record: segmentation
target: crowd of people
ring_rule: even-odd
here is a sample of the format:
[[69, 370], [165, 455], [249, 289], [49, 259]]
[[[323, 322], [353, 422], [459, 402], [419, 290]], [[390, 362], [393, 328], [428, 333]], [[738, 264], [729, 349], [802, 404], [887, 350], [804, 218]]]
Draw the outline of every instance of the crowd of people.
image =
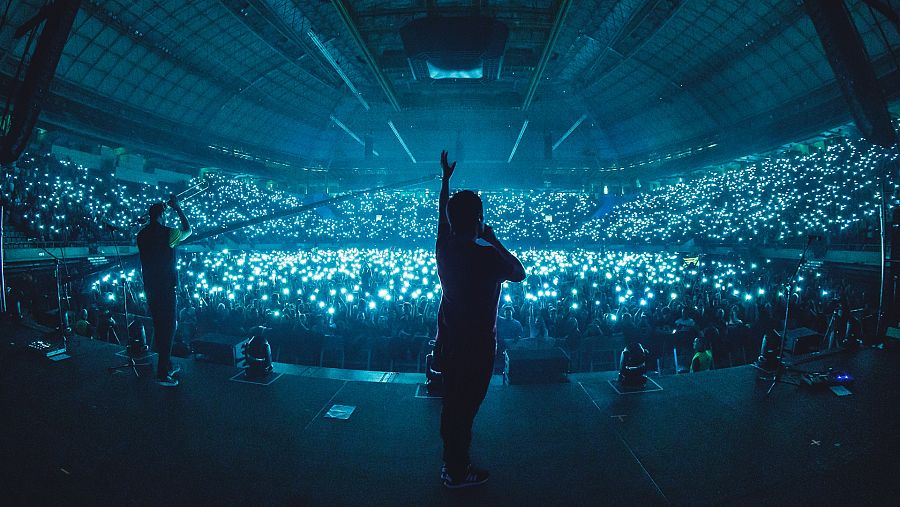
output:
[[[680, 365], [672, 349], [688, 354], [695, 338], [713, 366], [754, 360], [761, 339], [783, 312], [786, 299], [794, 298], [793, 321], [822, 332], [837, 328], [837, 335], [865, 336], [864, 320], [852, 312], [875, 299], [860, 286], [809, 270], [789, 289], [784, 285], [789, 268], [760, 259], [684, 258], [680, 255], [606, 249], [614, 244], [747, 243], [773, 246], [790, 244], [806, 234], [824, 234], [834, 242], [874, 242], [877, 235], [878, 166], [897, 155], [843, 140], [810, 154], [781, 156], [720, 174], [711, 174], [629, 197], [608, 209], [602, 196], [549, 190], [481, 192], [487, 223], [514, 248], [528, 271], [525, 283], [504, 285], [497, 327], [499, 349], [562, 347], [571, 353], [575, 369], [589, 369], [637, 336], [659, 358]], [[422, 368], [422, 356], [433, 338], [441, 292], [432, 248], [437, 226], [437, 192], [429, 188], [377, 192], [319, 207], [293, 216], [245, 227], [229, 235], [230, 242], [211, 241], [205, 253], [183, 253], [179, 259], [178, 340], [184, 344], [205, 333], [265, 333], [280, 361], [316, 364], [326, 360], [327, 352], [340, 351], [341, 363], [377, 369]], [[31, 154], [2, 170], [2, 203], [7, 224], [36, 239], [65, 242], [132, 241], [140, 225], [136, 219], [152, 203], [185, 187], [149, 186], [115, 179], [115, 171], [84, 167], [52, 156]], [[221, 175], [206, 174], [201, 182], [209, 188], [184, 208], [196, 233], [289, 210], [330, 197], [323, 195], [296, 195]], [[87, 280], [68, 310], [79, 316], [79, 332], [110, 340], [111, 320], [126, 307], [131, 315], [148, 316], [146, 298], [136, 266]]]
[[[149, 185], [115, 179], [115, 172], [86, 167], [49, 155], [28, 154], [4, 170], [1, 201], [11, 225], [40, 240], [64, 242], [131, 241], [139, 228], [142, 215], [149, 206], [185, 189], [186, 185]], [[437, 206], [437, 194], [433, 189], [420, 188], [411, 190], [385, 190], [311, 209], [307, 212], [246, 227], [234, 232], [230, 239], [246, 245], [283, 244], [357, 243], [421, 245], [423, 240], [433, 240], [435, 232], [434, 210]], [[597, 208], [596, 200], [588, 194], [556, 191], [498, 191], [481, 193], [500, 233], [519, 243], [542, 244], [561, 241]], [[202, 232], [227, 225], [291, 210], [333, 197], [324, 194], [302, 196], [263, 187], [249, 181], [209, 173], [189, 183], [208, 189], [193, 200], [186, 210], [195, 229]]]
[[3, 168], [1, 201], [4, 211], [4, 220], [6, 224], [25, 233], [28, 237], [45, 241], [63, 241], [94, 242], [103, 239], [103, 228], [101, 218], [109, 214], [123, 214], [127, 211], [110, 199], [116, 184], [111, 174], [104, 178], [95, 170], [91, 170], [68, 161], [62, 161], [49, 154], [32, 154], [24, 154], [17, 162]]
[[[715, 366], [728, 366], [756, 360], [762, 336], [783, 319], [788, 266], [774, 267], [770, 261], [695, 259], [672, 254], [529, 249], [517, 252], [529, 275], [523, 283], [503, 286], [497, 327], [499, 349], [564, 347], [573, 359], [573, 370], [613, 368], [612, 353], [636, 338], [660, 359], [662, 368], [689, 367], [695, 337], [709, 344]], [[261, 331], [271, 343], [276, 358], [283, 362], [336, 365], [339, 351], [343, 367], [420, 370], [434, 332], [441, 293], [433, 252], [423, 249], [346, 248], [259, 252], [221, 251], [183, 255], [179, 262], [179, 340], [185, 344], [207, 332], [250, 335]], [[850, 332], [860, 338], [863, 332], [861, 315], [850, 312], [874, 299], [857, 284], [833, 279], [810, 268], [803, 270], [792, 290], [791, 327], [801, 325], [824, 333], [831, 325], [841, 337]], [[148, 315], [140, 277], [135, 270], [104, 274], [86, 284], [77, 299], [89, 312], [94, 336], [102, 335], [105, 312], [122, 313], [124, 297], [132, 314]], [[839, 321], [830, 322], [837, 311]]]
[[[642, 194], [616, 207], [607, 215], [585, 222], [574, 235], [596, 241], [666, 243], [681, 243], [691, 240], [708, 243], [737, 243], [772, 246], [791, 242], [810, 234], [831, 238], [832, 243], [875, 243], [878, 235], [878, 206], [881, 200], [877, 175], [881, 164], [897, 160], [897, 154], [876, 146], [844, 141], [807, 154], [783, 155], [719, 174], [709, 175]], [[896, 195], [898, 182], [894, 180], [888, 185]]]
[[[681, 244], [691, 240], [707, 244], [792, 245], [808, 234], [822, 235], [839, 244], [877, 243], [879, 186], [876, 176], [879, 165], [898, 155], [845, 139], [808, 154], [782, 155], [719, 174], [708, 174], [680, 183], [624, 197], [614, 206], [604, 206], [604, 196], [548, 190], [480, 192], [487, 213], [485, 222], [496, 225], [496, 233], [519, 247], [639, 244]], [[153, 186], [115, 180], [115, 173], [57, 160], [49, 155], [26, 155], [17, 164], [3, 169], [2, 202], [13, 225], [40, 239], [63, 241], [132, 240], [137, 228], [135, 219], [153, 203], [184, 187]], [[247, 245], [335, 245], [422, 246], [435, 238], [437, 194], [431, 187], [376, 192], [326, 205], [292, 216], [242, 228], [228, 237], [235, 243]], [[210, 173], [192, 181], [209, 186], [186, 210], [195, 229], [202, 233], [222, 226], [293, 209], [330, 198], [326, 195], [297, 195], [256, 185], [252, 182]], [[896, 193], [896, 180], [888, 185]]]

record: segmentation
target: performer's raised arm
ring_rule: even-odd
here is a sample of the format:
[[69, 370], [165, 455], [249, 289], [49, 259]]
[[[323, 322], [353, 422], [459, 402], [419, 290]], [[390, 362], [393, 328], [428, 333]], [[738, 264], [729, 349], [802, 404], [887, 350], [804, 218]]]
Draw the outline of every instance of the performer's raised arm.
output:
[[192, 229], [188, 220], [178, 202], [176, 194], [172, 194], [167, 204], [169, 208], [173, 209], [178, 216], [180, 223], [180, 229], [173, 229], [172, 233], [170, 236], [170, 247], [173, 248], [188, 238], [192, 233]]
[[447, 215], [447, 205], [449, 198], [449, 182], [456, 165], [455, 161], [451, 164], [448, 163], [448, 155], [447, 151], [442, 151], [441, 156], [442, 178], [442, 183], [439, 200], [439, 213], [438, 240], [446, 237], [450, 232], [450, 226]]

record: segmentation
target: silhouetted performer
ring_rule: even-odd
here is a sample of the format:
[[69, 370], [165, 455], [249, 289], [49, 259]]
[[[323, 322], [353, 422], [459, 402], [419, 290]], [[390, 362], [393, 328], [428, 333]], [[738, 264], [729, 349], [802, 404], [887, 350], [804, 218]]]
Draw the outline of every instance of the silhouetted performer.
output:
[[440, 155], [443, 174], [439, 205], [439, 221], [436, 253], [438, 272], [442, 287], [442, 296], [438, 314], [436, 350], [445, 388], [441, 418], [441, 435], [443, 440], [445, 469], [441, 473], [444, 486], [458, 488], [481, 484], [487, 481], [488, 473], [471, 465], [469, 455], [474, 418], [486, 394], [492, 372], [496, 349], [496, 323], [501, 285], [504, 281], [521, 282], [525, 277], [525, 271], [520, 261], [501, 244], [490, 227], [484, 224], [481, 198], [472, 191], [464, 190], [449, 198], [449, 181], [457, 163], [448, 164], [446, 150]]
[[176, 291], [177, 279], [175, 247], [193, 233], [189, 222], [178, 204], [176, 196], [172, 195], [168, 204], [179, 216], [181, 228], [175, 229], [163, 225], [161, 221], [168, 205], [161, 202], [153, 204], [149, 209], [150, 221], [137, 235], [137, 245], [139, 250], [144, 286], [154, 326], [154, 344], [158, 354], [157, 377], [159, 384], [168, 387], [178, 386], [179, 381], [174, 377], [180, 369], [171, 367], [171, 353], [176, 327]]

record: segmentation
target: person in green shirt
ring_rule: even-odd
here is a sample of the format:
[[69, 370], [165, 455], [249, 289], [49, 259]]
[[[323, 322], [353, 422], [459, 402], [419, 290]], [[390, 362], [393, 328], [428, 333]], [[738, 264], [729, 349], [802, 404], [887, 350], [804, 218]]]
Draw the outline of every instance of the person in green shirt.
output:
[[713, 360], [712, 352], [711, 352], [709, 344], [705, 337], [701, 336], [694, 339], [693, 346], [695, 353], [691, 361], [690, 372], [692, 373], [711, 369]]
[[87, 309], [82, 309], [79, 320], [76, 321], [75, 328], [75, 333], [79, 335], [84, 337], [93, 338], [93, 327], [90, 323], [88, 317], [88, 313]]

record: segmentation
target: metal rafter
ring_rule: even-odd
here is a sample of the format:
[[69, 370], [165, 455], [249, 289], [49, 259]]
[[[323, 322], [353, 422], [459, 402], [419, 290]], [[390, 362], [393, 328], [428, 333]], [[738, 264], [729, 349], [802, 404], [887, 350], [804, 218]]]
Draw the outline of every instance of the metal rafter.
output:
[[[81, 85], [63, 81], [56, 81], [51, 98], [39, 122], [81, 134], [133, 147], [181, 160], [223, 166], [242, 166], [245, 170], [252, 167], [255, 172], [273, 177], [279, 175], [260, 163], [220, 155], [208, 148], [209, 143], [240, 147], [256, 156], [285, 162], [294, 167], [302, 166], [302, 161], [295, 155], [258, 145], [251, 145], [239, 140], [219, 136], [198, 140], [193, 128], [171, 119], [101, 95]], [[8, 85], [10, 79], [0, 75], [0, 87]]]
[[[609, 42], [591, 67], [582, 77], [582, 84], [591, 83], [595, 86], [605, 77], [611, 74], [613, 70], [638, 52], [643, 45], [661, 30], [675, 15], [684, 4], [683, 0], [655, 0], [644, 4], [634, 13], [613, 39]], [[657, 9], [665, 9], [668, 3], [669, 8], [664, 19], [658, 20], [650, 29], [641, 40], [633, 41], [633, 37], [626, 37], [642, 26], [653, 15], [658, 13]], [[616, 59], [610, 66], [604, 67], [605, 62], [611, 55]], [[630, 47], [617, 49], [616, 47], [624, 43], [631, 43]]]
[[[698, 87], [704, 83], [708, 82], [711, 75], [718, 73], [739, 61], [738, 56], [747, 51], [748, 44], [758, 46], [766, 43], [782, 33], [805, 15], [801, 5], [799, 5], [777, 23], [770, 26], [762, 33], [758, 33], [758, 26], [750, 26], [738, 36], [733, 38], [734, 42], [724, 47], [705, 60], [700, 62], [681, 74], [683, 78], [676, 77], [674, 81], [666, 74], [659, 71], [653, 66], [636, 58], [631, 59], [651, 69], [675, 86], [678, 86], [674, 93], [684, 93], [691, 97], [694, 101], [719, 128], [723, 126], [716, 108], [709, 106], [708, 101], [701, 99], [706, 96], [698, 92]], [[604, 110], [604, 117], [620, 117], [622, 112], [630, 107], [639, 110], [647, 105], [619, 103], [616, 108]], [[672, 95], [663, 89], [659, 93], [646, 95], [651, 101], [660, 96]]]
[[[120, 35], [126, 37], [139, 46], [159, 56], [163, 59], [174, 62], [176, 66], [180, 67], [190, 73], [201, 77], [226, 90], [236, 93], [240, 91], [242, 84], [247, 84], [242, 77], [235, 75], [228, 75], [228, 70], [220, 66], [210, 65], [208, 61], [195, 61], [184, 58], [172, 51], [166, 46], [155, 41], [147, 34], [138, 34], [135, 29], [92, 0], [83, 3], [81, 8], [85, 13], [99, 21], [105, 26], [112, 28]], [[82, 51], [87, 50], [88, 45], [84, 45]], [[96, 43], [96, 37], [90, 41]]]
[[[585, 65], [577, 66], [587, 60], [592, 63], [587, 64], [593, 67], [598, 59], [595, 57], [599, 49], [600, 56], [620, 38], [623, 31], [635, 15], [648, 5], [650, 0], [623, 0], [616, 3], [609, 12], [602, 20], [597, 28], [584, 36], [586, 40], [570, 63], [564, 67], [560, 73], [565, 80], [584, 70]], [[588, 52], [588, 58], [577, 58], [583, 52]]]
[[332, 0], [332, 3], [338, 12], [344, 24], [354, 39], [363, 55], [364, 59], [369, 67], [385, 95], [388, 102], [395, 111], [400, 111], [401, 108], [391, 84], [386, 77], [368, 47], [357, 26], [354, 13], [344, 0]]
[[[481, 7], [469, 5], [444, 5], [439, 8], [440, 15], [469, 15], [476, 13], [484, 15], [513, 16], [521, 15], [542, 18], [548, 15], [547, 9], [519, 5], [503, 6], [498, 5]], [[355, 12], [356, 18], [373, 17], [411, 17], [421, 15], [423, 10], [421, 6], [411, 7], [377, 7], [368, 10]]]
[[523, 111], [527, 111], [533, 102], [534, 96], [548, 62], [553, 53], [556, 42], [558, 38], [571, 4], [571, 0], [560, 0], [554, 23], [545, 46], [526, 93], [522, 108]]
[[[267, 45], [287, 62], [294, 66], [304, 74], [325, 87], [336, 91], [339, 85], [337, 81], [333, 79], [326, 63], [319, 60], [310, 49], [302, 42], [302, 37], [289, 27], [263, 2], [256, 0], [219, 0], [222, 5], [238, 20]], [[301, 62], [308, 59], [314, 61], [323, 71], [321, 76], [304, 67]]]
[[[137, 35], [133, 29], [102, 7], [90, 1], [82, 3], [82, 9], [91, 16], [97, 19], [104, 25], [113, 29], [122, 36], [126, 37], [139, 46], [151, 52], [155, 53], [163, 59], [171, 61], [189, 73], [196, 75], [213, 84], [224, 91], [223, 98], [220, 105], [209, 112], [213, 114], [217, 113], [225, 102], [240, 95], [248, 95], [248, 99], [259, 104], [268, 110], [280, 114], [288, 113], [297, 118], [308, 118], [312, 113], [307, 110], [300, 109], [272, 99], [268, 94], [262, 93], [253, 86], [255, 82], [247, 80], [241, 76], [229, 72], [227, 68], [212, 64], [206, 60], [189, 59], [178, 54], [151, 39], [147, 34]], [[324, 117], [318, 119], [324, 124]]]
[[750, 27], [738, 37], [734, 38], [734, 43], [723, 48], [710, 58], [688, 70], [685, 75], [689, 77], [683, 84], [687, 87], [708, 81], [711, 75], [716, 74], [739, 61], [738, 56], [747, 52], [749, 46], [759, 46], [767, 43], [784, 32], [788, 28], [796, 24], [800, 19], [806, 16], [801, 4], [797, 4], [795, 8], [785, 17], [781, 18], [779, 22], [771, 25], [759, 35], [754, 37], [756, 27]]
[[[757, 35], [757, 26], [751, 26], [740, 35], [734, 38], [734, 43], [724, 47], [710, 57], [694, 66], [683, 73], [684, 79], [679, 79], [678, 92], [685, 93], [689, 95], [719, 127], [723, 126], [718, 114], [714, 114], [717, 109], [708, 105], [708, 101], [700, 99], [707, 95], [698, 92], [698, 88], [709, 81], [710, 76], [718, 73], [739, 61], [738, 55], [746, 53], [748, 45], [759, 46], [766, 43], [783, 33], [788, 27], [792, 26], [805, 15], [801, 5], [799, 5], [785, 17]], [[619, 104], [618, 108], [606, 113], [615, 117], [617, 113], [627, 108], [629, 104]], [[655, 68], [636, 58], [632, 59], [650, 68], [656, 70]], [[666, 92], [660, 92], [652, 97], [663, 96]], [[635, 108], [646, 107], [641, 105], [630, 104]], [[656, 72], [661, 75], [666, 74]]]

